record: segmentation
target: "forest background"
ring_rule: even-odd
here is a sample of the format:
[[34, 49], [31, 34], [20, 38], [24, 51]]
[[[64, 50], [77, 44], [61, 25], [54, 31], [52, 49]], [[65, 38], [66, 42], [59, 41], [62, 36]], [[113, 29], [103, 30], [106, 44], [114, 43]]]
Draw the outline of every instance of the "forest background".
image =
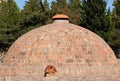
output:
[[25, 33], [35, 28], [48, 24], [52, 22], [52, 16], [54, 16], [56, 14], [65, 14], [69, 16], [71, 18], [69, 19], [71, 23], [81, 26], [90, 30], [102, 37], [112, 48], [114, 51], [117, 57], [120, 57], [116, 54], [120, 53], [120, 51], [117, 50], [118, 49], [120, 50], [120, 0], [114, 0], [113, 4], [114, 8], [111, 10], [109, 7], [107, 10], [107, 4], [106, 0], [57, 0], [51, 1], [51, 4], [49, 4], [48, 0], [30, 0], [25, 2], [25, 7], [24, 5], [23, 9], [19, 9], [19, 8], [14, 0], [1, 0], [0, 5], [0, 53], [1, 51], [0, 55], [1, 57], [4, 53], [2, 52], [6, 52], [16, 39]]

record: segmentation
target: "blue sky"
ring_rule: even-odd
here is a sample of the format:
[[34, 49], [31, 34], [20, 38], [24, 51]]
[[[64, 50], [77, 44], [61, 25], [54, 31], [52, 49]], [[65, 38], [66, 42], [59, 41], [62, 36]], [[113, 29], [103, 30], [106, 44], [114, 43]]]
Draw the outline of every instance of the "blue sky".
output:
[[[25, 4], [25, 1], [29, 1], [27, 0], [14, 0], [17, 4], [20, 9], [24, 9], [23, 8]], [[48, 0], [49, 4], [51, 1], [55, 1], [53, 0]]]
[[[17, 4], [20, 9], [24, 9], [23, 8], [25, 4], [25, 1], [29, 1], [27, 0], [14, 0]], [[110, 9], [113, 9], [112, 2], [113, 4], [113, 0], [106, 0], [107, 2], [107, 10], [110, 6]], [[52, 0], [48, 0], [48, 2], [54, 1]]]

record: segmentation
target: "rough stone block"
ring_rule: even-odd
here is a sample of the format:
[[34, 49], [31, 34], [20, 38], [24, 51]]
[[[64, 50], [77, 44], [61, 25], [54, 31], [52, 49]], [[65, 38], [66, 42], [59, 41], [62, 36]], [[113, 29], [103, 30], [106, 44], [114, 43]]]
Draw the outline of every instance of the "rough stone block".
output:
[[0, 77], [0, 81], [5, 81], [5, 78], [4, 77]]
[[5, 79], [5, 81], [12, 81], [11, 77], [10, 76], [6, 76]]

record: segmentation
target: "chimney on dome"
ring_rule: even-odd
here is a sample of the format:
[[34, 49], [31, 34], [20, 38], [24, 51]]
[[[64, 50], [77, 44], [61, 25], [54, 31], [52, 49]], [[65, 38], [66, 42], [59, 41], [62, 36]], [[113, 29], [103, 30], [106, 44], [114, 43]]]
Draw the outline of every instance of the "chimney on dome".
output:
[[[58, 14], [54, 16], [51, 18], [55, 21], [54, 22], [60, 21], [58, 22], [63, 21], [66, 22], [64, 21], [69, 22], [69, 17], [66, 15], [62, 14]], [[62, 22], [62, 23], [63, 23], [64, 22]]]

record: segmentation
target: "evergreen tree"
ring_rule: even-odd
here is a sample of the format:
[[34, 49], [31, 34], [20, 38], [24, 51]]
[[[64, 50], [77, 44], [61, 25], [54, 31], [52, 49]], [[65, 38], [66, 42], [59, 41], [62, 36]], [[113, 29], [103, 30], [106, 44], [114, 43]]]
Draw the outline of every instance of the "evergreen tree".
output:
[[70, 18], [70, 22], [75, 24], [79, 25], [82, 19], [81, 16], [82, 9], [81, 8], [81, 1], [79, 0], [69, 0], [69, 14], [68, 14]]
[[50, 10], [49, 3], [46, 1], [48, 0], [44, 0], [43, 6], [44, 8], [45, 22], [45, 24], [48, 24], [52, 22], [52, 15], [53, 17], [52, 13], [51, 8]]
[[103, 0], [83, 0], [82, 7], [83, 12], [81, 13], [83, 13], [82, 18], [83, 20], [81, 24], [82, 26], [87, 28], [101, 36], [105, 41], [109, 42], [111, 39], [110, 35], [114, 28], [111, 27], [113, 27], [112, 24], [112, 20], [111, 20], [109, 12], [106, 13], [106, 2]]
[[19, 10], [16, 4], [13, 0], [9, 0], [6, 2], [2, 2], [0, 5], [0, 49], [6, 50], [6, 48], [8, 48], [15, 40], [19, 35], [18, 30], [19, 32], [19, 25], [18, 27], [19, 21]]
[[112, 39], [113, 34], [115, 30], [115, 26], [114, 22], [112, 18], [112, 14], [110, 10], [110, 7], [106, 13], [105, 18], [102, 20], [104, 20], [103, 23], [105, 24], [102, 26], [106, 28], [102, 30], [103, 34], [101, 33], [100, 37], [101, 36], [102, 36], [106, 42], [110, 45], [111, 45]]
[[79, 25], [82, 19], [81, 16], [81, 10], [82, 12], [81, 5], [81, 1], [79, 0], [55, 0], [57, 1], [53, 1], [52, 4], [51, 8], [53, 13], [53, 15], [58, 14], [64, 14], [69, 16], [70, 18], [70, 22], [75, 24]]
[[113, 5], [115, 6], [113, 14], [113, 17], [116, 23], [114, 24], [116, 24], [115, 27], [119, 29], [120, 29], [120, 0], [115, 0]]
[[83, 0], [82, 7], [83, 13], [83, 17], [82, 17], [84, 21], [83, 20], [82, 25], [93, 31], [101, 30], [103, 27], [102, 26], [102, 22], [101, 22], [103, 19], [106, 13], [105, 14], [106, 6], [106, 2], [102, 0]]
[[44, 5], [43, 3], [45, 11], [50, 11], [50, 9], [49, 4], [47, 0], [44, 0]]
[[113, 12], [112, 17], [115, 24], [115, 28], [116, 28], [114, 31], [112, 40], [111, 45], [114, 47], [120, 47], [120, 0], [115, 0], [113, 4], [115, 7], [113, 10]]
[[34, 28], [45, 24], [45, 17], [44, 10], [45, 12], [44, 7], [44, 6], [42, 2], [42, 0], [30, 0], [28, 1], [27, 1], [25, 5], [23, 10], [21, 11], [22, 15], [21, 13], [22, 17], [21, 22], [21, 32], [22, 30], [21, 34], [25, 33], [30, 30]]
[[68, 5], [66, 0], [55, 0], [57, 1], [53, 1], [52, 4], [51, 8], [54, 15], [55, 14], [63, 14], [68, 15], [69, 13]]
[[23, 10], [22, 10], [24, 17], [23, 16], [24, 20], [23, 19], [24, 26], [28, 26], [26, 27], [30, 26], [34, 26], [38, 24], [40, 19], [39, 20], [40, 16], [39, 18], [41, 12], [43, 11], [41, 7], [43, 6], [40, 6], [40, 0], [28, 0], [30, 1], [26, 1], [26, 5], [25, 5]]

